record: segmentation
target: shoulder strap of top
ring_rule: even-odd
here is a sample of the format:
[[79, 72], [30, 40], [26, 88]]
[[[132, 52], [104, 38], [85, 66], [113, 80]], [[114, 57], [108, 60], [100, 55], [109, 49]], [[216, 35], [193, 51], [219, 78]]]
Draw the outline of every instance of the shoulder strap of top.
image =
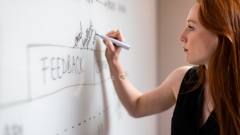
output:
[[193, 67], [189, 69], [186, 73], [183, 79], [181, 84], [180, 91], [179, 93], [183, 93], [186, 92], [195, 86], [199, 78], [198, 74], [197, 73], [197, 67]]

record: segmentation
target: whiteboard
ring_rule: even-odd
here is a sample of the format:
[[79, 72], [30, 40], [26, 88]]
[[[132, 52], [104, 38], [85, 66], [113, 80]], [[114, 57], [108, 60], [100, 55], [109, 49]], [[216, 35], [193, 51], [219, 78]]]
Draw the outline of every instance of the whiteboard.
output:
[[156, 12], [156, 2], [152, 0], [139, 1], [135, 0], [130, 1], [124, 0], [17, 0], [0, 0], [0, 135], [107, 135], [158, 134], [157, 116], [152, 116], [139, 119], [135, 119], [130, 117], [120, 102], [116, 94], [110, 78], [109, 68], [105, 56], [105, 47], [101, 39], [95, 36], [95, 33], [104, 34], [112, 30], [121, 29], [127, 41], [132, 47], [129, 51], [123, 49], [120, 58], [121, 62], [127, 75], [134, 85], [144, 92], [156, 86], [157, 73]]

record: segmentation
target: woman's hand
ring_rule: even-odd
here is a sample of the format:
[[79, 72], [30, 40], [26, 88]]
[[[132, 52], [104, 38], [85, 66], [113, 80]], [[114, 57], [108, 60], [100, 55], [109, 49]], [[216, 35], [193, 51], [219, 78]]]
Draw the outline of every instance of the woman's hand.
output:
[[[118, 61], [118, 58], [122, 48], [113, 44], [109, 39], [106, 39], [102, 41], [105, 43], [105, 44], [107, 48], [106, 49], [105, 55], [109, 63], [110, 62], [114, 62]], [[122, 42], [125, 42], [124, 38], [120, 30], [116, 30], [116, 31], [113, 30], [106, 34], [107, 36], [118, 40]]]

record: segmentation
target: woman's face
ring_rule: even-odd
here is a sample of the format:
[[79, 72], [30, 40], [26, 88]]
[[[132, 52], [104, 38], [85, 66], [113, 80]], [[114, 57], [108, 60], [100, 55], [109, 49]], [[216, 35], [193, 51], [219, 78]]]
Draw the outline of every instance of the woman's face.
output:
[[180, 36], [180, 40], [185, 43], [183, 47], [186, 54], [185, 58], [187, 62], [191, 64], [198, 65], [203, 64], [207, 66], [211, 58], [217, 47], [218, 43], [218, 39], [216, 34], [214, 34], [203, 27], [200, 23], [198, 19], [198, 15], [199, 5], [197, 2], [191, 9], [187, 18], [187, 26], [184, 30]]

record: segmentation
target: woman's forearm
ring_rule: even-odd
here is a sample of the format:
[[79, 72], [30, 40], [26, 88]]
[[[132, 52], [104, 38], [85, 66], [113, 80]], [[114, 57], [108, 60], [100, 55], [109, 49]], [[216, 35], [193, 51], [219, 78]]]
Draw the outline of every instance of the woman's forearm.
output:
[[123, 69], [119, 62], [117, 60], [113, 62], [109, 62], [111, 77], [112, 75], [113, 86], [114, 84], [115, 89], [120, 100], [131, 116], [136, 117], [138, 116], [137, 111], [138, 106], [138, 102], [142, 93], [141, 93], [131, 84], [129, 80], [125, 74]]

